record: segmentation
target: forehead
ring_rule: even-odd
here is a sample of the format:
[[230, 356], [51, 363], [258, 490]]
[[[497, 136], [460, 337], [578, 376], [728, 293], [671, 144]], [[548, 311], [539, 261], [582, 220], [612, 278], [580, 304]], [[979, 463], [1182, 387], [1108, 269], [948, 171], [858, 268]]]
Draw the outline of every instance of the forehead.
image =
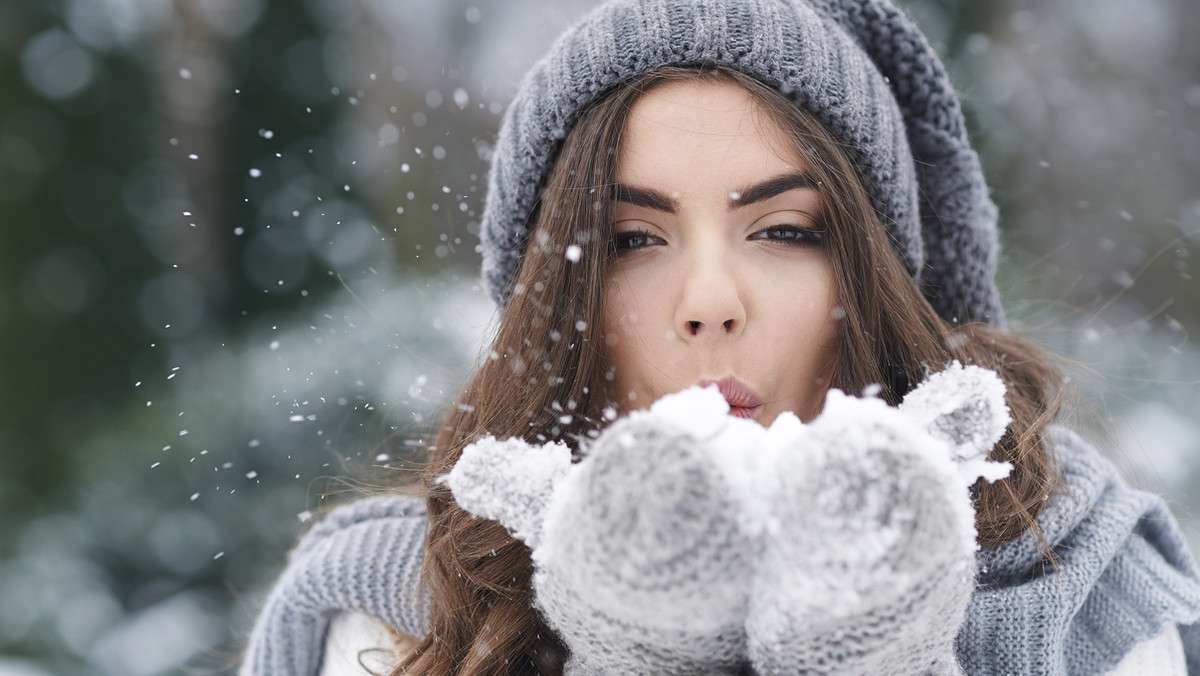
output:
[[804, 162], [788, 135], [748, 90], [735, 82], [724, 80], [711, 81], [679, 80], [657, 85], [639, 97], [630, 108], [625, 124], [618, 156], [618, 180], [627, 180], [647, 172], [658, 171], [671, 166], [693, 173], [705, 171], [759, 173], [803, 169]]

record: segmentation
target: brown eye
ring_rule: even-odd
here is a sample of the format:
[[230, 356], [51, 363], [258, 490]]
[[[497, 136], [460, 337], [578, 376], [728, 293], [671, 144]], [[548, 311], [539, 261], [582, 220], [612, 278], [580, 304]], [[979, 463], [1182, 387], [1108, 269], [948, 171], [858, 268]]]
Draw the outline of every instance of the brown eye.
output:
[[644, 231], [634, 230], [617, 233], [611, 237], [609, 249], [611, 253], [620, 254], [634, 251], [651, 246], [665, 244], [665, 241]]
[[821, 244], [824, 240], [824, 231], [792, 225], [776, 225], [758, 231], [749, 236], [749, 240], [775, 241], [790, 244]]

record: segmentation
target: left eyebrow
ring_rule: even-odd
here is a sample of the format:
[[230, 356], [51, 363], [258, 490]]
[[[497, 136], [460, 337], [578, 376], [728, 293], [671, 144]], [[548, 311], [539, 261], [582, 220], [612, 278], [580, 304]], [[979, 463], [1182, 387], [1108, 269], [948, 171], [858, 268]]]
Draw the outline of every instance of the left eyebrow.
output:
[[811, 189], [816, 187], [815, 181], [807, 174], [799, 172], [780, 175], [731, 193], [729, 201], [730, 208], [738, 208], [766, 200], [791, 190], [804, 188]]

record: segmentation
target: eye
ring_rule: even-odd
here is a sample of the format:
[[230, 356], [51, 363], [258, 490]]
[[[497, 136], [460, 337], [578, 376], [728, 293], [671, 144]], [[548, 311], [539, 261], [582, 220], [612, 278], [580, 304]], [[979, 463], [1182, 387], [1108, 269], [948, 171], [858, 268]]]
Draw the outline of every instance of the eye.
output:
[[630, 230], [616, 233], [610, 238], [609, 247], [610, 254], [620, 255], [633, 252], [647, 247], [665, 244], [665, 240], [642, 230]]
[[795, 225], [783, 224], [768, 227], [755, 232], [748, 237], [748, 240], [773, 241], [797, 245], [815, 245], [823, 243], [825, 234], [823, 230], [819, 230]]

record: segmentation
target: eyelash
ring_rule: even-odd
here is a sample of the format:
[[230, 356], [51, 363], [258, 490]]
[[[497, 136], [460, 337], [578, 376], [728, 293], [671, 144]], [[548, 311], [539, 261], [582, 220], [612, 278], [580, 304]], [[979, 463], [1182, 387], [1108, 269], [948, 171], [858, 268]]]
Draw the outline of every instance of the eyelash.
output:
[[[750, 235], [748, 239], [752, 241], [770, 241], [792, 246], [820, 245], [824, 243], [824, 231], [792, 225], [783, 224], [764, 228]], [[609, 239], [609, 255], [622, 255], [665, 242], [661, 238], [643, 230], [631, 230], [615, 234]]]
[[[620, 255], [630, 253], [641, 249], [651, 245], [650, 242], [659, 243], [663, 243], [662, 239], [643, 230], [631, 230], [614, 234], [610, 239], [609, 246], [610, 255]], [[643, 240], [640, 245], [634, 243], [633, 240]]]
[[[778, 241], [786, 244], [799, 246], [808, 245], [818, 245], [823, 244], [825, 235], [824, 231], [794, 225], [782, 224], [765, 228], [752, 234], [748, 239], [757, 240]], [[777, 233], [783, 235], [774, 237], [766, 236], [759, 237], [767, 233]]]

